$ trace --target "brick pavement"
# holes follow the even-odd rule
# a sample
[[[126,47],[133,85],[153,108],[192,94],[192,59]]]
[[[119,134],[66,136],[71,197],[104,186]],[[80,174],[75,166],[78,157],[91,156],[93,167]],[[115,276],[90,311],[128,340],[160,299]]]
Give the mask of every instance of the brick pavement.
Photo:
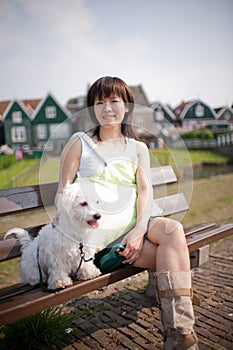
[[[123,350],[127,349],[134,350],[147,350],[162,349],[162,338],[159,311],[153,299],[148,297],[144,294],[147,281],[147,273],[144,272],[98,291],[93,292],[65,305],[68,311],[74,312],[77,316],[74,322],[72,332],[67,334],[65,344],[60,344],[59,349],[68,350]],[[196,321],[195,328],[199,338],[199,350],[206,349],[222,350],[229,349],[233,350],[233,238],[220,242],[215,247],[211,247],[210,261],[199,268],[194,270],[193,283],[194,292],[201,302],[201,306],[194,306]]]

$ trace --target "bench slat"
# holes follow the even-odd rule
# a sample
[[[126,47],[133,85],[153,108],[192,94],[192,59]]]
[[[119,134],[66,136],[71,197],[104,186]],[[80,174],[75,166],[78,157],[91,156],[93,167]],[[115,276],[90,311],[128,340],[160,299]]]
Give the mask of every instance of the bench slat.
[[[211,228],[202,232],[197,233],[194,235],[189,237],[187,241],[189,246],[189,251],[192,252],[204,246],[230,236],[233,235],[233,224],[221,224],[223,225],[218,225],[213,228]]]
[[[152,184],[153,186],[157,186],[167,184],[176,182],[177,180],[176,174],[175,174],[173,169],[172,166],[168,165],[168,166],[157,167],[155,168],[151,168],[151,174]]]
[[[179,213],[188,210],[188,205],[185,198],[183,194],[175,194],[177,195],[172,195],[158,200],[154,200],[155,204],[159,203],[159,207],[163,210],[161,215],[165,216]],[[3,240],[4,235],[0,235],[0,261],[11,259],[17,257],[21,255],[20,246],[16,239],[12,238],[7,239]],[[26,229],[27,230],[34,235],[38,232],[42,225]],[[158,215],[158,210],[151,215]]]
[[[0,242],[0,262],[3,261],[21,256],[20,247],[19,241],[13,238],[8,238],[10,239],[2,240]]]
[[[216,227],[216,223],[201,223],[203,224],[199,224],[192,227],[186,228],[184,230],[186,238],[187,239],[192,235],[196,233],[203,232],[203,231],[211,228]]]
[[[56,182],[44,184],[29,186],[25,186],[9,189],[4,190],[0,190],[0,215],[5,215],[26,210],[48,206],[53,205],[55,196],[57,189],[58,183]],[[164,167],[151,168],[152,183],[154,186],[172,183],[177,181],[177,179],[172,166],[162,166]]]
[[[135,274],[143,271],[143,269],[132,267],[122,269],[114,271],[114,272],[102,275],[92,280],[82,281],[75,281],[73,286],[70,286],[59,292],[55,293],[51,293],[43,292],[40,287],[37,288],[23,294],[17,295],[0,302],[0,326],[41,311],[47,308],[58,305],[95,290],[99,289]]]
[[[154,201],[162,210],[162,214],[163,216],[167,216],[185,211],[189,209],[189,206],[183,193],[180,193],[176,194],[164,197],[165,198],[154,199]]]
[[[0,216],[4,215],[11,214],[22,211],[38,208],[45,206],[53,205],[55,196],[57,189],[57,183],[49,183],[45,184],[30,186],[26,186],[13,189],[0,190]]]

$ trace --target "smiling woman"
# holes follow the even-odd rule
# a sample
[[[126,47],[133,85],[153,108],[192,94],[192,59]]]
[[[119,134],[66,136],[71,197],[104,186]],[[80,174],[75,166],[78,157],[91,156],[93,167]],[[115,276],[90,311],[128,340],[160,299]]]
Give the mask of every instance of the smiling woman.
[[[122,134],[127,137],[136,138],[131,126],[133,109],[134,107],[134,97],[131,91],[127,85],[124,81],[118,78],[114,77],[105,77],[98,80],[93,84],[88,93],[87,99],[87,103],[89,107],[89,113],[96,126],[96,121],[99,125],[95,129],[93,133],[97,140],[101,142],[100,131],[100,124],[110,124],[114,122],[116,126],[120,124],[120,129],[115,129],[117,133],[115,136],[117,138],[122,138]]]
[[[107,76],[99,79],[90,87],[87,98],[87,105],[91,115],[97,125],[89,134],[81,133],[74,134],[68,142],[61,155],[61,161],[59,183],[55,204],[59,201],[67,182],[78,182],[89,203],[90,195],[98,198],[101,216],[99,228],[96,240],[92,241],[100,250],[95,257],[104,253],[103,249],[115,244],[117,239],[124,248],[123,252],[118,248],[117,253],[122,257],[122,266],[133,266],[150,269],[156,271],[155,276],[158,292],[160,296],[162,321],[165,335],[165,342],[164,349],[169,350],[174,349],[197,349],[197,338],[194,331],[194,317],[191,299],[191,276],[189,254],[183,228],[178,221],[152,214],[153,194],[151,179],[149,150],[144,143],[136,140],[132,128],[131,121],[134,104],[134,99],[131,91],[124,81],[119,78]],[[170,346],[177,343],[176,347]],[[94,262],[98,261],[98,257]]]

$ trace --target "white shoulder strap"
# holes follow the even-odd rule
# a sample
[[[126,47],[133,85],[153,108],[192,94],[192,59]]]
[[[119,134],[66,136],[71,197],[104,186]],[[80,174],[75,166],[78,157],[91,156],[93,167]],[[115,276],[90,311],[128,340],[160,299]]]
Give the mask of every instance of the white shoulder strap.
[[[94,142],[86,133],[82,132],[80,132],[79,135],[79,137],[83,139],[93,150],[98,157],[104,164],[106,166],[107,166],[107,162],[101,154],[100,154],[97,146]]]

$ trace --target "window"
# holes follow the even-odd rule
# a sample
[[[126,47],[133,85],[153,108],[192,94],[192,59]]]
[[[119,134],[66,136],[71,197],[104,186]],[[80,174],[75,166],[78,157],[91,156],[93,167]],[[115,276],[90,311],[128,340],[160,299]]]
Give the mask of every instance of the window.
[[[56,118],[57,114],[56,111],[56,107],[54,106],[49,106],[45,108],[45,112],[46,118],[51,119],[52,119]]]
[[[231,115],[229,111],[226,111],[225,114],[224,118],[225,116],[225,120],[229,121],[231,119]]]
[[[51,139],[52,139],[69,138],[69,127],[67,123],[63,123],[61,124],[53,124],[49,125],[50,135]]]
[[[22,123],[22,112],[20,111],[14,111],[16,112],[12,112],[12,122],[15,123]]]
[[[37,127],[37,138],[40,139],[46,139],[47,137],[47,131],[46,124],[38,124]]]
[[[155,120],[158,121],[162,121],[164,118],[164,113],[162,109],[160,108],[158,108],[155,112]]]
[[[76,103],[77,101],[77,106],[80,108],[84,107],[85,103],[85,98],[83,97],[79,97],[78,99],[77,97]]]
[[[11,130],[11,136],[12,142],[25,142],[26,140],[26,128],[23,126],[19,126],[21,127],[12,127]]]
[[[195,113],[196,117],[203,117],[204,115],[204,107],[202,105],[198,104],[195,109]]]

